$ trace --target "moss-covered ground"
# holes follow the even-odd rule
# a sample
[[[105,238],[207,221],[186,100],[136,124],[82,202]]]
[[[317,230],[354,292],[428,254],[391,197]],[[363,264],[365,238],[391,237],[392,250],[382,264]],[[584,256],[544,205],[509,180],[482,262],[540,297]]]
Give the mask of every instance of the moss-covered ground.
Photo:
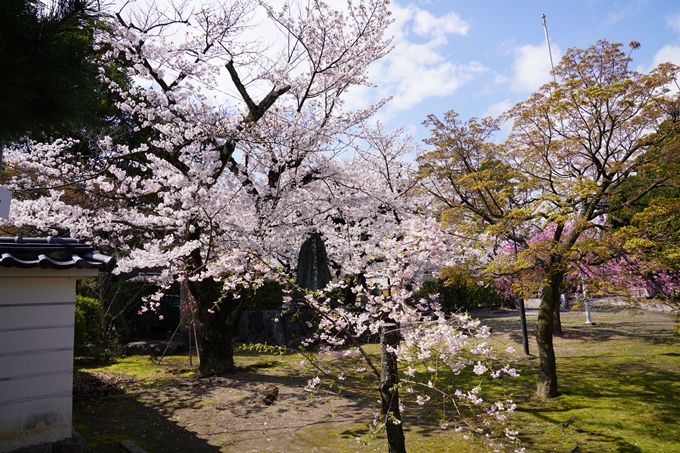
[[[76,364],[79,372],[116,380],[125,393],[77,401],[74,405],[74,426],[85,436],[94,452],[124,452],[118,442],[130,439],[150,453],[182,451],[203,452],[355,452],[387,450],[384,439],[379,438],[362,445],[354,440],[366,434],[374,403],[371,393],[352,393],[331,398],[322,404],[312,403],[302,390],[307,378],[299,375],[300,354],[241,350],[235,356],[241,371],[235,376],[202,384],[193,377],[195,367],[189,366],[188,357],[168,357],[159,365],[148,357],[120,358],[106,365]],[[492,329],[500,350],[511,344],[518,352],[505,358],[520,370],[521,378],[505,381],[505,397],[512,397],[518,406],[512,424],[519,429],[521,442],[528,452],[590,452],[647,453],[680,452],[680,336],[673,333],[673,318],[670,314],[651,311],[637,313],[603,307],[592,312],[596,325],[585,325],[583,312],[562,312],[564,335],[555,338],[560,396],[549,401],[533,398],[538,358],[522,353],[520,328],[516,312],[476,313]],[[409,453],[494,451],[478,441],[471,444],[459,434],[426,423],[427,417],[409,412],[404,420]],[[272,406],[264,406],[254,399],[271,384],[280,388],[279,401]],[[530,354],[538,352],[532,335],[535,330],[535,312],[529,311]]]

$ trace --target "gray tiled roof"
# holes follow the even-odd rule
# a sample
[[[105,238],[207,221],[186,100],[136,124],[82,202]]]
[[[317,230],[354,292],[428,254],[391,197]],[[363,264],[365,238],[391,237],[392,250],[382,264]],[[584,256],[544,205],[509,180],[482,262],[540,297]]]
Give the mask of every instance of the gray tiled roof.
[[[63,269],[98,269],[102,271],[112,271],[116,264],[115,258],[95,252],[91,246],[78,239],[49,237],[43,238],[24,238],[20,236],[14,237],[0,237],[0,266],[7,267],[28,268]]]

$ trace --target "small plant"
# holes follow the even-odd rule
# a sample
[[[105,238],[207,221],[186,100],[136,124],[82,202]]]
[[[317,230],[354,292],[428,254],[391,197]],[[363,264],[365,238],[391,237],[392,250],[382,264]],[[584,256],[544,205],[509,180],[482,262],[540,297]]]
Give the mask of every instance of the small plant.
[[[236,347],[235,348],[235,352],[251,352],[269,354],[274,354],[283,355],[287,352],[287,348],[284,346],[273,345],[269,345],[266,343],[249,343],[247,344],[242,344]]]

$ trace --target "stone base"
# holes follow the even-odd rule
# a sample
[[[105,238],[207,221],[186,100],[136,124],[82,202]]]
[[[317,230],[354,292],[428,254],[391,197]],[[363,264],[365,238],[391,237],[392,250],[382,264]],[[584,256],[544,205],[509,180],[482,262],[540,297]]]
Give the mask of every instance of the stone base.
[[[14,450],[10,453],[90,453],[89,447],[85,439],[74,430],[72,436],[55,442],[41,444]]]

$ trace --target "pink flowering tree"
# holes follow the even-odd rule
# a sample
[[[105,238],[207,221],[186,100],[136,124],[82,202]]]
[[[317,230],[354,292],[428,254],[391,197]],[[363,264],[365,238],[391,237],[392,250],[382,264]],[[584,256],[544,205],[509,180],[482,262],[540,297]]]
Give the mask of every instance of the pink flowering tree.
[[[341,387],[346,378],[349,361],[355,360],[355,371],[376,378],[382,408],[374,420],[373,430],[386,432],[390,453],[406,452],[402,421],[404,402],[410,400],[416,405],[438,402],[441,406],[440,427],[480,434],[487,435],[491,446],[500,447],[507,441],[515,445],[517,433],[506,426],[508,415],[516,408],[512,401],[487,402],[482,398],[479,384],[469,389],[452,386],[450,380],[469,367],[477,375],[499,379],[502,375],[519,376],[512,367],[499,365],[495,352],[488,344],[489,330],[466,315],[458,314],[447,317],[434,296],[419,300],[414,294],[422,280],[424,272],[439,268],[454,256],[463,261],[470,248],[442,230],[436,222],[409,218],[394,235],[384,238],[380,245],[382,260],[367,274],[369,290],[361,307],[345,305],[342,300],[333,300],[312,293],[306,299],[320,317],[318,332],[306,344],[319,344],[318,355],[308,354],[309,363],[317,372],[317,376],[309,381],[307,390],[312,391],[325,379],[335,380]],[[376,363],[361,344],[370,336],[378,336],[380,344],[380,364]],[[473,408],[472,412],[463,411],[464,406]]]
[[[97,248],[114,251],[119,257],[118,273],[150,268],[158,272],[157,283],[168,286],[175,281],[185,282],[196,302],[198,318],[202,324],[200,374],[207,375],[233,371],[232,330],[244,301],[264,280],[295,266],[297,250],[309,231],[325,228],[337,249],[362,243],[360,229],[375,228],[384,219],[395,217],[389,205],[382,210],[359,207],[353,195],[375,195],[379,182],[356,170],[346,153],[362,146],[371,154],[376,148],[353,143],[348,137],[361,136],[366,122],[380,105],[352,111],[344,108],[344,94],[356,86],[367,85],[367,66],[387,52],[391,43],[382,35],[390,21],[386,0],[352,0],[341,10],[320,2],[284,1],[279,10],[262,1],[235,0],[200,4],[177,2],[125,3],[121,10],[111,13],[97,36],[102,79],[119,101],[116,108],[131,117],[148,139],[136,144],[108,134],[100,136],[94,153],[81,155],[73,141],[62,140],[47,144],[31,143],[6,150],[7,183],[15,191],[10,225],[45,234],[64,234],[92,241]],[[136,84],[126,89],[106,70],[121,71]],[[341,211],[349,231],[337,227],[333,213]],[[359,188],[358,180],[377,185]]]
[[[583,264],[579,267],[583,283],[590,292],[604,294],[616,294],[622,296],[626,300],[637,306],[647,303],[645,299],[651,299],[657,304],[664,304],[676,312],[680,310],[680,273],[672,267],[666,266],[664,262],[655,260],[645,259],[639,255],[631,254],[621,254],[598,266]]]

